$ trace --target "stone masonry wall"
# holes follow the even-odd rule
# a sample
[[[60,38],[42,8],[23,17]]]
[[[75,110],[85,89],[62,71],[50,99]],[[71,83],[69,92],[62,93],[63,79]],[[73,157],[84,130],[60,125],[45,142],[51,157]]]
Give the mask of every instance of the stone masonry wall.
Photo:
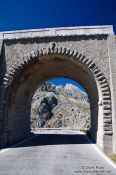
[[[107,39],[107,35],[94,35],[89,36],[77,36],[53,37],[39,38],[25,39],[9,40],[5,40],[4,43],[5,52],[6,66],[6,70],[7,70],[14,64],[16,60],[22,58],[23,56],[24,55],[32,51],[36,51],[39,48],[46,48],[50,43],[55,42],[60,46],[64,47],[71,48],[78,51],[83,54],[90,59],[94,61],[99,68],[104,73],[109,83],[110,81],[109,65],[108,54]]]
[[[0,73],[1,71],[0,80],[0,84],[3,77],[5,77],[0,89],[1,95],[0,103],[1,107],[0,109],[1,115],[0,125],[1,131],[1,139],[4,145],[10,140],[11,142],[10,133],[4,133],[4,118],[4,105],[7,101],[6,95],[8,90],[7,86],[10,88],[9,82],[15,75],[23,66],[19,64],[28,65],[29,60],[35,61],[36,58],[38,60],[39,55],[46,50],[47,54],[50,46],[50,53],[56,53],[54,49],[54,45],[56,45],[57,50],[61,55],[65,54],[65,49],[71,59],[74,58],[73,57],[69,50],[72,49],[74,54],[77,53],[77,59],[81,62],[91,70],[88,74],[88,77],[85,82],[89,82],[90,77],[93,73],[93,82],[97,83],[99,92],[98,96],[99,104],[97,100],[94,112],[98,109],[98,123],[93,118],[93,125],[98,125],[97,135],[96,140],[98,137],[97,143],[106,151],[105,145],[110,145],[110,150],[112,150],[112,143],[114,152],[116,152],[116,143],[114,143],[116,139],[116,135],[114,134],[112,135],[112,121],[113,123],[113,133],[115,133],[116,119],[115,115],[116,107],[116,103],[115,72],[115,59],[116,57],[114,39],[111,38],[114,37],[113,30],[112,26],[105,26],[100,27],[96,27],[66,28],[34,30],[26,31],[20,31],[0,33]],[[39,50],[39,52],[32,52],[36,55],[35,57],[33,53],[28,55],[23,62],[19,62],[18,66],[13,64],[18,60],[22,60],[23,56],[33,51]],[[91,87],[94,87],[94,83],[90,86],[89,91],[92,91],[92,99],[97,93],[97,91],[92,90]],[[78,71],[74,75],[77,77],[80,72]],[[14,136],[12,137],[12,141],[18,137]],[[79,69],[75,67],[71,71]],[[95,128],[93,128],[92,133],[94,132]],[[83,73],[85,69],[83,69],[81,73]],[[66,59],[67,66],[69,65]],[[12,72],[8,71],[11,67],[11,71]],[[22,138],[23,134],[18,139]],[[36,75],[37,71],[33,73]],[[15,118],[15,111],[13,115]],[[110,94],[110,89],[111,91],[111,97]],[[7,71],[6,76],[4,76]],[[83,79],[80,77],[83,82]],[[27,87],[27,84],[24,86]],[[12,109],[11,112],[12,115]]]

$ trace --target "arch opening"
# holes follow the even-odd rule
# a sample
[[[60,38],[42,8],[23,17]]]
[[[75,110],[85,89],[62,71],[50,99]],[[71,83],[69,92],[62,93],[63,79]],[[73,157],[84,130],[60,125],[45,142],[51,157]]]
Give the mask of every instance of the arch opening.
[[[30,54],[22,59],[22,63],[20,60],[16,65],[14,65],[11,69],[5,76],[2,87],[2,96],[7,102],[5,105],[1,104],[5,106],[3,112],[4,116],[3,123],[3,127],[2,132],[3,130],[5,136],[4,144],[9,142],[11,143],[22,138],[27,137],[30,132],[30,123],[31,101],[34,93],[39,84],[39,86],[46,81],[53,78],[61,77],[65,77],[73,80],[81,84],[85,89],[87,93],[90,102],[91,120],[91,127],[89,133],[93,141],[96,142],[103,148],[104,136],[104,130],[107,135],[112,135],[112,127],[110,115],[110,94],[109,87],[107,81],[104,76],[94,63],[80,53],[73,51],[69,49],[53,47],[53,48],[44,49]],[[103,119],[105,114],[109,120]],[[107,123],[104,128],[104,122]],[[102,104],[109,104],[105,106]]]
[[[29,65],[20,73],[16,76],[15,81],[13,81],[12,86],[9,91],[8,96],[10,104],[7,104],[7,109],[5,125],[5,129],[7,132],[11,132],[12,136],[14,132],[18,137],[17,138],[27,135],[27,131],[29,134],[30,128],[30,116],[31,100],[34,93],[37,87],[43,83],[43,82],[48,80],[49,79],[57,77],[66,77],[75,80],[75,81],[80,83],[86,90],[87,91],[91,107],[91,127],[92,133],[94,136],[94,141],[96,141],[97,124],[98,116],[98,92],[96,83],[94,77],[90,71],[85,67],[81,64],[78,62],[76,62],[68,57],[60,55],[51,55],[49,56],[44,56],[39,59],[39,61],[34,64]]]

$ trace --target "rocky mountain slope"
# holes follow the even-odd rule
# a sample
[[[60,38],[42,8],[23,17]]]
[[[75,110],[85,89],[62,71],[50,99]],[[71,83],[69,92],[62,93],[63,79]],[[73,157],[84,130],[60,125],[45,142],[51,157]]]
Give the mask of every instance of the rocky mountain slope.
[[[88,130],[90,126],[90,107],[88,99],[87,94],[83,92],[78,88],[75,86],[71,84],[67,84],[64,86],[59,85],[57,86],[52,83],[48,82],[46,82],[40,86],[35,93],[33,97],[32,102],[31,115],[32,127],[37,127],[42,128],[40,127],[49,128],[63,128],[67,127],[68,128],[72,128],[80,130]]]

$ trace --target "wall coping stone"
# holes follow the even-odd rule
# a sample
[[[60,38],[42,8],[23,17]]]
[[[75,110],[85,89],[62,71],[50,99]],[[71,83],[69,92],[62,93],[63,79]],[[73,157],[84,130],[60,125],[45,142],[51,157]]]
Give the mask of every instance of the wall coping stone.
[[[104,26],[90,26],[74,27],[68,27],[52,28],[36,29],[22,30],[10,31],[0,32],[0,39],[9,40],[16,39],[29,38],[42,37],[46,37],[63,36],[72,36],[89,35],[107,35],[114,34],[113,30],[113,26],[111,25],[106,25]]]

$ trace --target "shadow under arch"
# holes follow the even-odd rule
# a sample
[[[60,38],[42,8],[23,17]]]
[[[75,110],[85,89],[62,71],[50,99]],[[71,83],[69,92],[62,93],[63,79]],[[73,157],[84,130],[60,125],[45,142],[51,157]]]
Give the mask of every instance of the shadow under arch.
[[[88,95],[90,103],[91,109],[90,108],[91,114],[91,123],[90,134],[93,141],[97,143],[98,126],[99,116],[102,123],[102,128],[104,132],[103,123],[103,106],[101,105],[99,110],[98,102],[102,100],[102,93],[101,88],[107,88],[107,93],[108,91],[110,97],[110,92],[108,84],[106,79],[99,69],[98,69],[94,63],[83,55],[76,51],[70,49],[58,47],[54,45],[50,48],[44,48],[37,51],[29,53],[29,54],[14,64],[5,76],[1,88],[1,92],[2,96],[5,100],[5,104],[2,104],[2,112],[3,121],[2,130],[4,134],[2,140],[3,140],[2,144],[5,145],[21,139],[28,136],[30,132],[30,117],[31,101],[33,94],[37,88],[38,84],[40,85],[49,79],[59,77],[66,77],[71,79],[81,84],[85,89]],[[112,129],[108,132],[112,132]],[[103,136],[103,133],[100,134]],[[102,138],[100,138],[102,141],[103,142]]]

